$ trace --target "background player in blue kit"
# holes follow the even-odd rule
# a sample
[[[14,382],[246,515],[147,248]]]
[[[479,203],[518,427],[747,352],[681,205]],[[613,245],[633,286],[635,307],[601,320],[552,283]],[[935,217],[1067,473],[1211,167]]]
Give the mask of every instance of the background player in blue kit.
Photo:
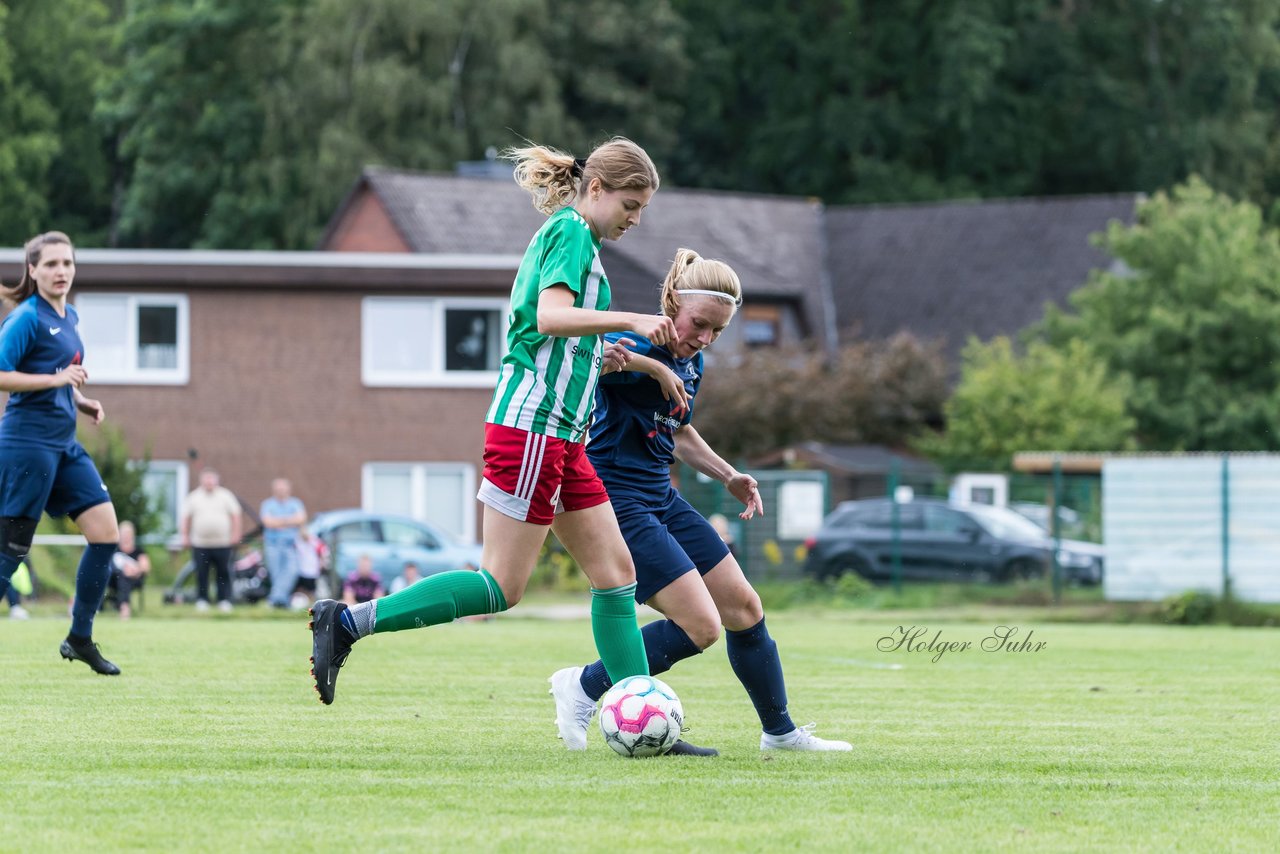
[[[105,414],[100,403],[83,395],[80,389],[88,379],[75,309],[66,302],[75,276],[74,250],[69,238],[58,231],[33,237],[25,246],[25,270],[17,287],[0,289],[0,295],[16,306],[0,325],[0,389],[10,394],[0,425],[0,596],[29,550],[41,513],[70,516],[89,542],[77,571],[71,630],[59,649],[64,659],[83,661],[99,674],[118,675],[119,667],[103,658],[92,638],[93,619],[103,600],[119,535],[116,515],[108,491],[90,457],[76,439],[77,410],[100,424]]]
[[[740,517],[747,520],[764,511],[755,479],[737,470],[712,450],[691,425],[693,403],[703,372],[703,352],[728,325],[741,301],[741,287],[735,272],[721,261],[703,259],[691,250],[681,249],[662,287],[662,311],[675,322],[676,338],[663,348],[634,335],[633,358],[623,371],[601,378],[587,453],[605,485],[637,572],[636,600],[654,607],[667,618],[647,624],[642,630],[651,674],[659,674],[716,642],[723,624],[730,664],[753,702],[762,725],[761,749],[848,751],[851,744],[814,737],[812,724],[798,728],[788,714],[785,685],[777,646],[767,632],[761,601],[715,529],[682,498],[671,482],[670,467],[676,458],[720,482],[746,507]],[[560,735],[569,749],[585,749],[587,730],[598,700],[612,685],[599,661],[589,665],[562,669],[550,677]],[[715,755],[714,749],[686,747],[685,754]]]

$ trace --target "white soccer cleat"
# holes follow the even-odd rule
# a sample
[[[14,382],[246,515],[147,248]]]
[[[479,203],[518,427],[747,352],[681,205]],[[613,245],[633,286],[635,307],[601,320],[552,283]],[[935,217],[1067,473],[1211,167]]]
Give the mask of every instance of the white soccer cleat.
[[[587,732],[596,709],[596,702],[591,700],[582,689],[580,682],[583,667],[562,668],[547,679],[551,686],[549,693],[554,697],[556,708],[556,722],[560,736],[568,750],[585,750],[587,745]]]
[[[761,740],[761,750],[822,751],[852,751],[852,745],[847,742],[835,740],[827,740],[813,736],[813,731],[816,727],[816,723],[810,723],[802,727],[799,727],[787,734],[776,736],[766,733],[762,733]]]
[[[26,620],[30,618],[30,614],[21,604],[16,604],[11,606],[9,614],[10,618],[16,620]]]

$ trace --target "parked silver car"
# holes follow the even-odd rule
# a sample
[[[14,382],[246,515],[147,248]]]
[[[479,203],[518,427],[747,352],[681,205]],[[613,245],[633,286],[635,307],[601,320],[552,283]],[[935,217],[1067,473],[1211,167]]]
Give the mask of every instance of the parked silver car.
[[[459,544],[449,534],[430,524],[405,516],[351,509],[319,513],[310,524],[311,531],[325,541],[329,549],[332,568],[343,579],[353,571],[360,556],[366,554],[372,559],[375,573],[382,579],[384,589],[401,573],[406,562],[416,563],[423,577],[448,570],[480,568],[480,545]]]

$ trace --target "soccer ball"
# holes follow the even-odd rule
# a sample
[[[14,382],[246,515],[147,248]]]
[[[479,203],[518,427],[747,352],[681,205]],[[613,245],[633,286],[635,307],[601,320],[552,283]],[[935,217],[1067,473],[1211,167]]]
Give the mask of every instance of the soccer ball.
[[[681,702],[672,689],[660,680],[650,676],[637,675],[622,679],[605,694],[601,701],[600,726],[606,743],[619,754],[628,757],[645,757],[661,755],[669,750],[679,738],[682,729],[684,716]]]

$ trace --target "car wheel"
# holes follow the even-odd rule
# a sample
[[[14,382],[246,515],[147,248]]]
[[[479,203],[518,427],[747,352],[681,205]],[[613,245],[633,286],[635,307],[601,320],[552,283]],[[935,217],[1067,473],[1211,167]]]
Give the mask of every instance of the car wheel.
[[[1009,562],[1003,573],[1003,580],[1008,581],[1042,578],[1045,574],[1045,568],[1040,562],[1030,559],[1020,559]]]
[[[857,555],[847,555],[829,561],[825,566],[818,580],[834,580],[848,573],[856,574],[865,579],[870,579],[870,567],[864,559]]]

